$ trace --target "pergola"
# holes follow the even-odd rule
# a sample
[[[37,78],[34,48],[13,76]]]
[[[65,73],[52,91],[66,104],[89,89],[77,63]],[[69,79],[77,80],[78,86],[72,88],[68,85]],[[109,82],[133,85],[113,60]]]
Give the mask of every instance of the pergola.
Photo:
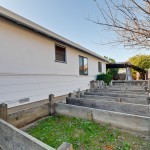
[[[132,69],[133,69],[137,71],[143,75],[143,79],[145,76],[146,72],[147,71],[137,66],[130,64],[132,63],[126,62],[119,62],[117,63],[112,63],[106,64],[106,68],[126,68],[126,80],[132,80],[131,68]]]

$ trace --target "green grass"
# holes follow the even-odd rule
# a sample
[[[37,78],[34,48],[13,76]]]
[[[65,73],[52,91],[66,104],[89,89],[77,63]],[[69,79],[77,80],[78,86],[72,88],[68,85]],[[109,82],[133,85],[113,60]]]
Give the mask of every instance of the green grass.
[[[64,116],[52,116],[54,117],[49,117],[39,122],[37,126],[29,129],[27,131],[29,134],[35,137],[41,141],[53,147],[53,148],[57,148],[64,142],[68,142],[72,144],[74,149],[75,150],[150,150],[150,143],[149,143],[138,137],[128,134],[130,133],[122,132],[116,129],[112,129],[109,125],[102,125],[89,121],[77,118],[72,118]]]

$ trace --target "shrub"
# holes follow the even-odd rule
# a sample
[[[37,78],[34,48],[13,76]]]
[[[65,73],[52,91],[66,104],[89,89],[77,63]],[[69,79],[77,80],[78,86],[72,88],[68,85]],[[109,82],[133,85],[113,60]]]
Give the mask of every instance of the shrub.
[[[116,79],[116,77],[118,74],[119,69],[117,68],[107,68],[106,71],[106,73],[112,75],[112,79]],[[103,57],[107,59],[111,62],[109,63],[113,63],[112,64],[116,62],[113,58],[110,58],[106,56]]]
[[[97,80],[103,80],[108,86],[111,81],[113,77],[111,74],[101,74],[97,75]]]
[[[117,68],[109,68],[107,69],[106,70],[107,74],[113,75],[112,76],[112,78],[115,79],[115,78],[118,74],[119,69]]]

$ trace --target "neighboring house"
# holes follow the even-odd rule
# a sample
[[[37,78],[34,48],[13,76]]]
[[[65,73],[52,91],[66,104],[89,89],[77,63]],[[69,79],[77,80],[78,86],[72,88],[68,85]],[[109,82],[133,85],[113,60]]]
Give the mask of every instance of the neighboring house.
[[[47,99],[49,94],[53,94],[56,96],[67,94],[78,90],[82,90],[89,89],[90,85],[89,86],[90,81],[95,79],[97,74],[106,72],[106,64],[108,60],[87,49],[83,47],[36,24],[0,6],[0,103],[4,102],[9,104],[8,106],[10,107],[36,101]]]

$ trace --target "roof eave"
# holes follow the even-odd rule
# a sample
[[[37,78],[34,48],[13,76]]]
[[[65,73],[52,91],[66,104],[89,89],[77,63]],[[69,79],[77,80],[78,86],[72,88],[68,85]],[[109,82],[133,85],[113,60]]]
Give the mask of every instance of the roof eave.
[[[23,26],[27,28],[43,35],[50,38],[67,45],[72,47],[76,48],[76,49],[91,55],[106,62],[106,63],[110,63],[108,62],[110,61],[101,56],[81,46],[61,36],[53,32],[48,30],[41,26],[32,22],[31,21],[16,14],[0,6],[0,16],[5,18],[19,25]]]

